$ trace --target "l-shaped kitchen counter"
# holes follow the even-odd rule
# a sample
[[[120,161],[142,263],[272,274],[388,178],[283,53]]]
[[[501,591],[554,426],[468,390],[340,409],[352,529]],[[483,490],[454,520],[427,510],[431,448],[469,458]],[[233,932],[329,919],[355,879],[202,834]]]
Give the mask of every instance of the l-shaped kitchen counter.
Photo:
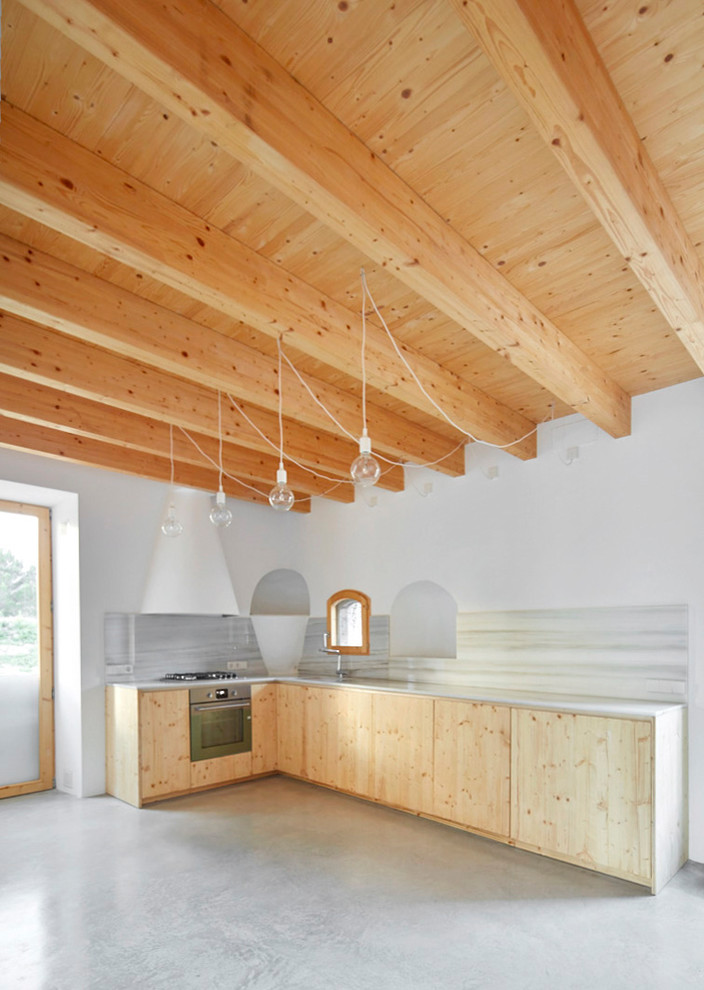
[[[686,705],[675,703],[556,696],[374,678],[279,676],[218,681],[252,686],[252,753],[192,763],[189,743],[188,682],[147,681],[106,686],[107,792],[138,807],[167,798],[278,772],[470,831],[524,849],[660,890],[687,859]]]

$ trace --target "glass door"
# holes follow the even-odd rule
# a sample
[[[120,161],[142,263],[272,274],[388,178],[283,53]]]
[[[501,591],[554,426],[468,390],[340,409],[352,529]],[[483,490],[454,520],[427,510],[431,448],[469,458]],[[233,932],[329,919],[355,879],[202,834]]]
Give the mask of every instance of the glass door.
[[[50,519],[50,510],[44,507],[11,502],[0,501],[0,798],[51,788],[54,782],[53,661]]]

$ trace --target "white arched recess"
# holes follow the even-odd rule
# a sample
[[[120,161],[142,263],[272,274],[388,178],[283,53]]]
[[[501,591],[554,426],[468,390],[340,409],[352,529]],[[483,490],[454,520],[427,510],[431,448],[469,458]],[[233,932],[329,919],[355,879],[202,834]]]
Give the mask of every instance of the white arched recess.
[[[55,724],[55,776],[57,789],[79,796],[83,794],[82,713],[81,642],[78,519],[78,494],[70,492],[7,481],[0,481],[0,499],[48,507],[51,511],[54,658]]]
[[[310,600],[308,586],[304,578],[298,571],[287,569],[276,569],[263,576],[255,587],[250,608],[250,615],[262,657],[269,673],[274,674],[293,673],[302,656],[310,608]]]
[[[390,629],[390,656],[409,657],[432,657],[455,658],[457,649],[457,604],[452,595],[439,585],[431,581],[418,581],[403,588],[394,599],[391,610]]]

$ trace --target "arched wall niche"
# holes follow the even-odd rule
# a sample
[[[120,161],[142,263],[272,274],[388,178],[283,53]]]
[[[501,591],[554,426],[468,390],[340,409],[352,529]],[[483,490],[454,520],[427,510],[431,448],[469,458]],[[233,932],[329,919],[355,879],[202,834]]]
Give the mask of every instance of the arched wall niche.
[[[299,572],[289,569],[278,569],[269,572],[260,579],[253,593],[250,609],[251,620],[263,660],[270,675],[293,673],[302,656],[310,608],[308,584]]]
[[[277,569],[267,573],[258,582],[253,593],[249,615],[310,615],[310,606],[309,590],[305,580],[299,572],[291,569]]]
[[[390,656],[455,658],[457,650],[457,605],[454,597],[441,586],[431,581],[418,581],[404,587],[397,595],[392,604],[390,622]]]

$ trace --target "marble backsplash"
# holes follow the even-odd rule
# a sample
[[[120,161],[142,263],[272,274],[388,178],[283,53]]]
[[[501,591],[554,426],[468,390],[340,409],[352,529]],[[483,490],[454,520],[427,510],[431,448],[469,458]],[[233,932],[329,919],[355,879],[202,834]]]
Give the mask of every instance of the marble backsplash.
[[[482,689],[603,698],[625,698],[636,700],[686,701],[688,678],[688,607],[681,605],[460,613],[457,617],[457,658],[392,657],[389,662],[389,678],[429,683],[452,683]]]
[[[454,684],[487,691],[505,691],[638,700],[686,701],[688,677],[688,607],[681,605],[517,611],[467,612],[457,614],[457,657],[390,656],[390,616],[376,615],[370,619],[370,656],[342,656],[341,668],[350,675],[432,684]],[[111,614],[105,616],[105,682],[129,682],[158,679],[165,673],[226,669],[231,661],[247,665],[236,671],[239,676],[267,676],[267,671],[250,617]],[[322,654],[326,617],[308,618],[302,657],[296,668],[304,676],[335,674],[338,656]]]
[[[267,671],[261,655],[250,617],[237,616],[161,615],[147,614],[107,613],[104,620],[105,683],[125,683],[158,679],[168,672],[178,673],[228,669],[228,663],[235,662],[246,665],[233,672],[240,676],[267,676]]]

